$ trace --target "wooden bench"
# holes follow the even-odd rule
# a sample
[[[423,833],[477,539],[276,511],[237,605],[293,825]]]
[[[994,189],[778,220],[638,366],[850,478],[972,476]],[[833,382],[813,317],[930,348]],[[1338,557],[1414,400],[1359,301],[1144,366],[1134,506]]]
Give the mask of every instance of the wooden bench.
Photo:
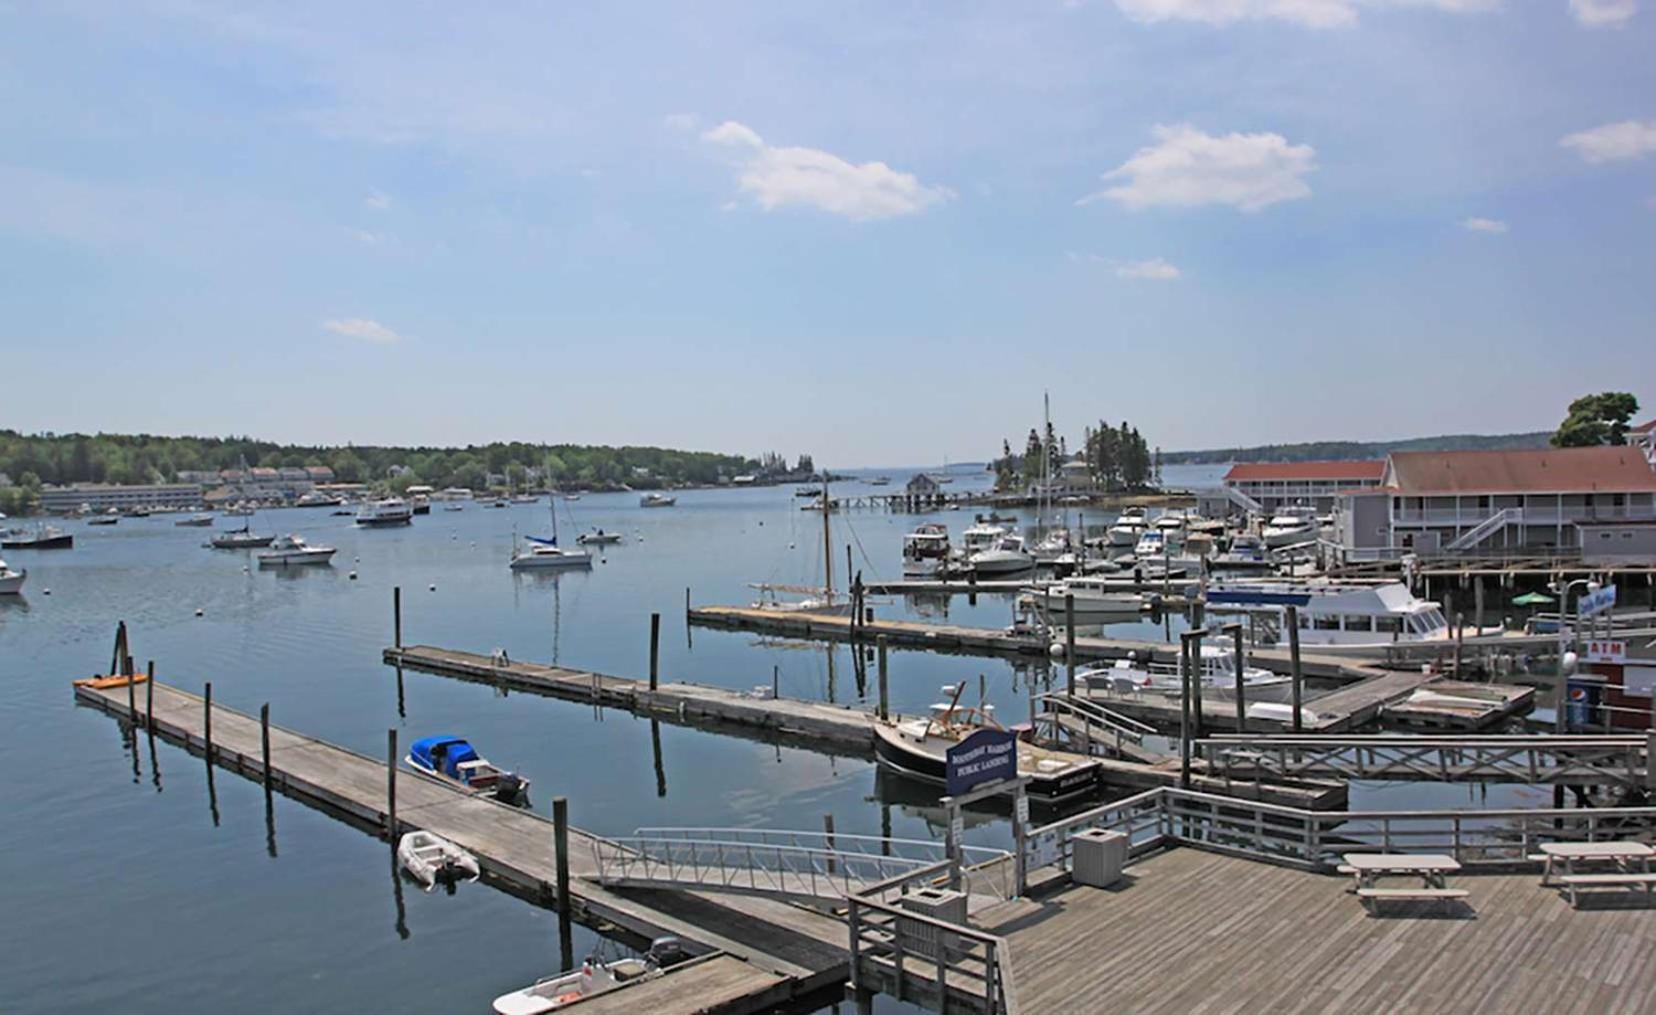
[[[1622,887],[1635,888],[1643,885],[1648,899],[1656,887],[1656,873],[1620,872],[1619,873],[1567,874],[1559,877],[1558,881],[1568,889],[1570,901],[1573,908],[1578,905],[1577,889],[1583,887]]]
[[[1384,888],[1366,887],[1355,890],[1357,895],[1367,909],[1372,913],[1380,901],[1433,901],[1445,903],[1466,898],[1470,895],[1469,891],[1461,889],[1435,888]]]

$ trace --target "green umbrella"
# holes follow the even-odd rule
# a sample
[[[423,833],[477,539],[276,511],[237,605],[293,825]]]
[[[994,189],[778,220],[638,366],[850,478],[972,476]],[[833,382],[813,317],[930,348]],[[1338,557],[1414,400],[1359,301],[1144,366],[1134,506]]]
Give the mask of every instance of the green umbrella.
[[[1553,598],[1541,592],[1529,592],[1511,599],[1512,605],[1525,606],[1549,605],[1556,602]]]

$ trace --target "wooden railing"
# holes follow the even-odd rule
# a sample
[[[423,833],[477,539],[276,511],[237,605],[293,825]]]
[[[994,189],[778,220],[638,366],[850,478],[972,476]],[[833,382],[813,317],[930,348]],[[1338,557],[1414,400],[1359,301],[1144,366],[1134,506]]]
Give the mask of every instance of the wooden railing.
[[[866,895],[853,895],[849,900],[851,985],[857,992],[878,991],[902,1001],[928,1003],[940,1012],[959,1004],[993,1015],[1017,1015],[1019,1008],[1009,952],[1004,938],[964,925],[940,919],[873,897],[881,892],[872,891]]]

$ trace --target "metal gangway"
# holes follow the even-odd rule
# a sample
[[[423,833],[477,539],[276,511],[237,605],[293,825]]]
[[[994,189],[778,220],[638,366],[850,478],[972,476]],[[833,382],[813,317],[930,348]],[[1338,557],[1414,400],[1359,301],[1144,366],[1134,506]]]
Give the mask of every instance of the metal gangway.
[[[1033,697],[1031,721],[1037,735],[1078,749],[1083,754],[1105,753],[1147,763],[1165,760],[1167,756],[1142,747],[1144,736],[1156,734],[1154,727],[1091,701],[1063,692],[1048,692]]]
[[[1382,734],[1369,736],[1219,736],[1198,741],[1199,752],[1208,762],[1210,774],[1241,780],[1304,778],[1328,779],[1522,783],[1534,785],[1606,786],[1649,792],[1656,789],[1650,761],[1656,735],[1408,736]]]
[[[1014,858],[1005,850],[962,845],[957,859],[949,855],[946,843],[831,832],[742,828],[664,827],[638,829],[632,836],[594,840],[599,882],[607,886],[693,889],[774,896],[808,900],[845,900],[874,885],[940,870],[940,883],[957,882],[975,906],[1014,898],[1017,891]]]

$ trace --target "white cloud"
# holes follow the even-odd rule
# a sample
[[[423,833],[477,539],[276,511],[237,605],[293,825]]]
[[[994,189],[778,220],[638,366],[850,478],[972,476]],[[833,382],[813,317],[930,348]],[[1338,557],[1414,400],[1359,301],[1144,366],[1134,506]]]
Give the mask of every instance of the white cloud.
[[[1130,208],[1226,204],[1252,213],[1275,203],[1308,197],[1312,192],[1302,177],[1315,169],[1315,150],[1309,145],[1292,145],[1276,133],[1209,135],[1188,125],[1156,126],[1152,132],[1158,143],[1138,150],[1126,163],[1101,177],[1106,181],[1124,181],[1081,198],[1078,205],[1106,198]]]
[[[371,190],[363,201],[364,206],[372,210],[381,211],[389,210],[393,203],[390,196],[379,190]]]
[[[402,337],[398,333],[375,320],[359,318],[348,318],[344,319],[331,319],[323,322],[322,327],[329,332],[377,344],[389,345],[401,341]]]
[[[946,187],[924,185],[912,174],[895,170],[883,162],[850,163],[828,152],[813,148],[769,146],[754,130],[736,121],[727,121],[701,134],[704,141],[729,149],[735,157],[741,191],[752,194],[759,205],[767,211],[793,204],[807,205],[857,221],[876,220],[918,213],[955,195]]]
[[[1635,158],[1656,151],[1656,120],[1642,122],[1629,120],[1597,127],[1565,136],[1559,143],[1564,147],[1574,149],[1582,158],[1591,163],[1596,163]]]
[[[1115,0],[1117,8],[1131,20],[1147,23],[1182,21],[1221,26],[1252,20],[1275,20],[1317,29],[1349,28],[1358,23],[1360,9],[1423,7],[1455,13],[1470,13],[1492,10],[1500,5],[1501,0]],[[1586,0],[1586,2],[1616,3],[1624,0]]]
[[[1157,257],[1148,260],[1123,262],[1115,265],[1115,273],[1119,278],[1139,280],[1170,281],[1180,279],[1182,272],[1163,258]]]
[[[1633,18],[1638,9],[1637,0],[1569,0],[1569,9],[1579,23],[1591,27],[1621,27]]]
[[[1462,228],[1468,231],[1492,234],[1503,234],[1507,232],[1509,227],[1505,221],[1481,217],[1468,217],[1460,221]]]

